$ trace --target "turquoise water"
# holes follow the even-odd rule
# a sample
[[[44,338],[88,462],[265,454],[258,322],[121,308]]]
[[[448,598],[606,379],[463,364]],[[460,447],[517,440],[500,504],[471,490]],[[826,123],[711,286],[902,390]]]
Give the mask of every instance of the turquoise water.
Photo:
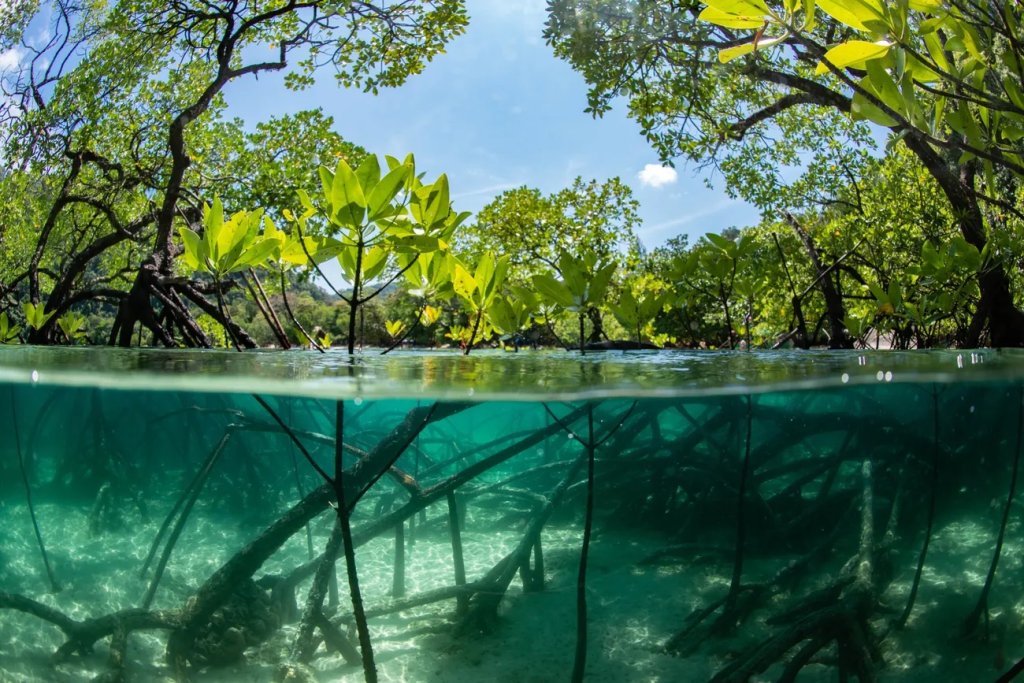
[[[0,348],[0,681],[164,680],[244,681],[364,679],[347,569],[340,550],[319,609],[306,610],[313,578],[335,526],[347,518],[374,661],[381,681],[562,681],[581,667],[587,681],[893,680],[994,681],[1024,657],[1024,535],[1014,476],[1021,448],[1024,353],[993,352],[764,354],[619,353],[578,357],[557,353],[359,355],[292,353],[262,354]],[[584,577],[579,576],[589,493],[593,510]],[[336,448],[340,440],[344,507],[336,510]],[[304,621],[316,626],[307,645],[300,634]]]

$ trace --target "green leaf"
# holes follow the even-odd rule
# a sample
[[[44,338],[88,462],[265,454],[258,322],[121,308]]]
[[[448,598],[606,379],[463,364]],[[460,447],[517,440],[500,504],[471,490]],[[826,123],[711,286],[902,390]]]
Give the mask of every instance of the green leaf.
[[[205,266],[206,256],[203,252],[204,248],[204,243],[200,236],[186,227],[181,226],[178,230],[184,249],[183,255],[186,263],[192,270],[201,272],[206,270]]]
[[[573,295],[565,285],[547,273],[534,275],[532,279],[534,286],[540,295],[552,303],[567,308],[573,305]]]
[[[613,314],[623,327],[631,331],[640,325],[639,305],[630,288],[626,286],[622,292],[618,303],[610,305]]]
[[[667,292],[661,293],[648,293],[641,303],[639,311],[641,322],[645,324],[656,317],[661,311],[668,296]]]
[[[272,238],[263,238],[251,246],[243,252],[237,265],[240,269],[263,266],[267,260],[279,247],[279,242]]]
[[[441,248],[440,241],[437,237],[426,235],[409,235],[394,239],[390,244],[398,253],[411,254],[425,254],[437,251]]]
[[[718,54],[719,62],[725,64],[741,56],[754,52],[756,48],[755,43],[751,42],[737,46],[720,50]]]
[[[955,235],[950,241],[947,251],[952,263],[958,267],[973,273],[979,271],[982,265],[982,260],[980,252],[975,246],[970,244],[961,235]]]
[[[861,79],[859,86],[891,107],[894,103],[898,109],[902,104],[902,96],[888,73],[874,62],[870,62],[866,65],[870,74]],[[860,92],[854,92],[851,108],[851,114],[854,119],[866,119],[885,127],[891,127],[897,124],[896,120],[883,111]]]
[[[925,240],[922,244],[921,251],[921,260],[927,265],[934,269],[937,269],[941,267],[941,257],[938,251],[929,241]]]
[[[388,263],[389,251],[383,247],[375,247],[365,250],[362,262],[362,278],[364,282],[370,282],[380,275]]]
[[[735,254],[737,247],[734,241],[714,233],[707,233],[705,236],[711,244],[720,250],[726,252],[727,255],[731,256]]]
[[[432,187],[432,192],[430,193],[423,221],[426,226],[430,227],[446,219],[450,211],[449,186],[447,176],[443,173],[437,180]]]
[[[613,263],[609,263],[597,271],[594,275],[589,287],[588,295],[583,303],[594,305],[599,304],[603,299],[608,285],[612,276],[617,268],[617,264]]]
[[[308,215],[311,215],[316,212],[316,208],[313,204],[307,192],[300,188],[296,192],[297,197]],[[321,166],[320,171],[323,172],[327,171]],[[327,196],[326,191],[324,196]]]
[[[45,312],[45,304],[36,305],[30,302],[23,303],[23,309],[28,325],[33,329],[37,330],[42,328],[49,320],[53,316],[54,312]]]
[[[219,256],[218,247],[219,237],[223,224],[223,207],[219,197],[215,197],[213,204],[205,207],[203,220],[204,228],[203,240],[204,244],[203,255],[206,260],[211,259],[216,260]]]
[[[208,238],[211,243],[216,242],[218,233],[224,221],[224,212],[222,203],[219,196],[214,198],[213,204],[205,206],[204,217],[204,234],[210,234]]]
[[[370,222],[375,221],[385,216],[390,208],[392,203],[413,170],[410,166],[400,165],[389,171],[374,187],[367,200],[367,205]]]
[[[834,19],[846,25],[861,31],[870,32],[869,24],[877,27],[877,22],[884,21],[885,17],[884,8],[879,0],[817,0],[817,6]]]
[[[280,261],[288,265],[301,266],[306,266],[309,262],[308,252],[310,256],[316,256],[318,252],[318,245],[315,238],[304,236],[301,241],[296,237],[290,237],[281,248],[280,255]]]
[[[831,71],[825,61],[839,69],[852,68],[863,68],[866,62],[883,57],[888,53],[892,46],[892,42],[886,41],[871,42],[860,40],[851,40],[827,50],[823,61],[819,63],[816,69],[816,75],[822,75]]]
[[[406,326],[404,322],[400,320],[389,320],[385,322],[385,328],[389,336],[395,339],[399,338],[405,330]]]
[[[366,200],[357,177],[351,168],[343,158],[339,158],[338,164],[335,170],[328,200],[332,208],[330,219],[338,225],[344,227],[357,227],[362,225],[366,206]]]
[[[334,173],[330,199],[337,206],[344,206],[352,204],[365,207],[366,203],[363,191],[359,179],[344,158],[340,158]]]
[[[487,309],[487,315],[493,327],[501,334],[511,335],[518,331],[520,326],[516,314],[516,312],[511,303],[503,297],[497,297]]]
[[[474,276],[475,281],[479,288],[483,288],[486,283],[490,282],[493,278],[495,266],[495,258],[493,252],[486,252],[480,258]]]
[[[759,29],[764,25],[765,21],[764,15],[751,14],[742,14],[725,12],[713,7],[708,6],[698,16],[698,20],[710,23],[727,28],[750,29]]]
[[[84,329],[86,324],[86,320],[84,316],[74,311],[69,311],[57,319],[57,324],[69,342],[74,342],[84,337]]]
[[[6,312],[0,312],[0,344],[9,344],[18,342],[18,334],[22,328],[18,325],[11,325],[8,316]]]
[[[899,307],[902,301],[902,295],[901,288],[897,280],[892,280],[889,284],[887,292],[888,296],[888,300],[892,303],[894,307]]]
[[[802,0],[802,8],[805,16],[804,19],[804,24],[802,28],[803,32],[809,33],[815,28],[816,18],[815,8],[816,4],[815,0]]]
[[[337,260],[342,270],[344,278],[349,282],[354,282],[356,275],[356,261],[357,247],[350,245],[346,245],[342,247],[337,255]]]
[[[509,255],[504,255],[495,262],[495,271],[486,286],[483,293],[486,301],[492,300],[497,296],[499,291],[505,283],[505,279],[508,275],[509,267]]]
[[[365,157],[356,170],[355,174],[359,181],[359,184],[364,195],[369,195],[381,179],[381,169],[376,156],[371,153]]]
[[[771,14],[769,8],[763,0],[703,0],[708,7],[724,13],[737,14],[755,14],[763,16]]]
[[[228,273],[235,269],[238,260],[248,240],[250,234],[254,234],[259,221],[252,221],[253,215],[241,210],[232,216],[230,220],[224,223],[219,231],[216,243],[216,249],[211,256],[215,271],[220,274]]]
[[[318,172],[321,182],[322,192],[323,196],[326,200],[331,201],[332,193],[332,188],[334,184],[334,173],[324,166],[319,166]],[[302,204],[312,211],[313,205],[307,201]],[[300,201],[302,201],[302,195],[305,195],[304,190],[300,189],[296,192],[300,195]]]
[[[453,273],[452,282],[455,293],[461,298],[471,304],[475,303],[474,294],[477,288],[477,283],[472,274],[460,262],[456,261],[453,267]]]
[[[565,287],[570,291],[575,298],[580,299],[583,297],[586,287],[585,270],[586,266],[583,262],[576,259],[566,252],[561,255],[559,259],[559,269],[561,273]]]

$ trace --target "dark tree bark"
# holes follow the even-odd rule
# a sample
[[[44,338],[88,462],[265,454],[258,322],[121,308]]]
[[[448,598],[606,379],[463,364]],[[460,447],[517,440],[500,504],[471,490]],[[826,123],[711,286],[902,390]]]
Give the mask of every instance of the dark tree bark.
[[[829,342],[829,349],[853,349],[853,342],[846,333],[845,324],[845,308],[840,294],[827,268],[823,263],[812,238],[793,216],[786,211],[784,217],[796,233],[802,242],[815,269],[826,306],[826,313],[832,333]],[[795,300],[794,304],[797,308],[798,316],[802,320],[802,313],[799,308],[799,301]]]
[[[967,337],[960,344],[966,347],[980,347],[982,330],[988,329],[989,344],[996,347],[1024,347],[1024,313],[1015,305],[1008,275],[1000,263],[985,264],[977,276],[981,298]],[[949,201],[954,215],[958,218],[960,231],[966,241],[981,251],[987,243],[985,225],[979,201],[974,191],[975,173],[973,164],[962,165],[949,163],[925,141],[920,134],[911,131],[904,138],[906,144],[915,154],[937,182]]]

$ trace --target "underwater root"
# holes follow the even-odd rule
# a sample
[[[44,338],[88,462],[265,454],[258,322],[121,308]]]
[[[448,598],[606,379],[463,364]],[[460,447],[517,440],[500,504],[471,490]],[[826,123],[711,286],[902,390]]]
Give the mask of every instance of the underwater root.
[[[742,585],[730,596],[724,596],[701,608],[695,610],[687,617],[684,627],[665,644],[664,649],[666,653],[683,656],[693,654],[703,642],[712,637],[729,635],[755,609],[763,603],[767,592],[763,585]],[[712,619],[715,614],[719,615]]]
[[[810,611],[798,610],[784,618],[773,619],[774,623],[784,623],[787,628],[742,653],[712,678],[712,683],[744,683],[782,659],[785,655],[799,645],[804,644],[787,663],[779,679],[780,683],[794,681],[797,675],[820,651],[834,643],[838,654],[838,664],[843,680],[852,675],[863,683],[876,680],[875,668],[883,662],[878,639],[873,633],[868,620],[875,604],[871,592],[860,589],[859,584],[854,584],[850,590],[836,601],[828,601],[824,606]]]
[[[4,592],[0,592],[0,609],[11,609],[35,616],[56,626],[63,632],[67,640],[54,654],[55,661],[64,661],[74,654],[89,654],[98,640],[107,637],[112,637],[111,654],[111,663],[116,669],[101,678],[105,680],[122,680],[128,634],[138,630],[172,630],[180,625],[180,611],[128,609],[81,621],[73,619],[58,610],[21,595]]]
[[[778,680],[790,683],[822,651],[834,645],[835,654],[830,658],[838,668],[842,681],[855,677],[862,683],[876,680],[875,670],[883,661],[880,646],[883,636],[875,635],[869,622],[879,606],[878,598],[890,581],[889,560],[891,538],[888,532],[880,543],[875,539],[873,462],[865,459],[861,468],[859,539],[857,551],[844,565],[837,579],[826,587],[798,598],[791,607],[767,619],[765,624],[778,629],[774,634],[742,651],[712,678],[712,683],[743,683],[780,663],[784,669]],[[683,630],[668,641],[664,649],[671,654],[690,655],[709,637],[727,635],[758,606],[783,593],[811,566],[827,555],[834,540],[853,510],[852,505],[829,536],[810,553],[779,571],[768,583],[756,585],[733,584],[728,595],[692,613]],[[888,529],[893,526],[896,509],[895,503],[890,510]],[[785,656],[796,649],[787,662]]]
[[[744,683],[776,664],[782,663],[788,653],[797,650],[785,663],[778,681],[789,683],[821,652],[834,645],[836,654],[832,659],[846,681],[852,675],[863,683],[876,680],[875,669],[884,662],[879,645],[884,637],[874,633],[869,621],[878,604],[874,589],[850,572],[825,588],[802,597],[793,606],[766,620],[767,625],[781,629],[774,634],[742,651],[712,678],[712,683]],[[779,592],[778,584],[792,579],[793,566],[778,575],[771,585],[748,585],[741,588],[731,609],[726,607],[727,599],[723,597],[692,613],[685,628],[665,645],[666,652],[682,655],[692,654],[709,637],[724,636],[732,631],[736,623]],[[716,619],[709,618],[722,610]]]
[[[584,454],[571,466],[565,476],[547,497],[547,501],[538,511],[531,521],[515,549],[496,564],[480,582],[486,589],[477,592],[470,598],[466,612],[459,621],[455,630],[457,635],[465,635],[489,630],[497,619],[497,610],[512,580],[524,564],[528,563],[532,552],[537,544],[541,532],[555,508],[559,505],[571,483],[576,479],[587,459]]]

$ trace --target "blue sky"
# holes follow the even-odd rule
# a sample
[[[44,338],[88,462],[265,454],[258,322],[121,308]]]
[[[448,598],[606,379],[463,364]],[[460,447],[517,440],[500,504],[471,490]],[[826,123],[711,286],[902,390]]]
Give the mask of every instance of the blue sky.
[[[278,76],[232,83],[225,92],[231,114],[251,123],[290,111],[319,105],[334,118],[338,133],[372,152],[400,156],[414,152],[418,168],[429,176],[448,173],[456,209],[476,212],[502,191],[525,184],[549,194],[569,185],[577,175],[601,180],[617,176],[630,185],[641,204],[641,240],[650,249],[683,232],[693,237],[734,225],[750,225],[759,219],[756,209],[726,196],[718,183],[714,191],[706,188],[702,178],[680,164],[676,180],[656,187],[641,180],[640,172],[659,161],[621,105],[596,121],[586,112],[586,83],[565,63],[555,58],[541,37],[545,16],[545,0],[466,0],[471,19],[466,33],[453,41],[446,52],[400,88],[383,91],[376,96],[339,88],[327,73],[312,89],[297,94],[285,90]],[[672,176],[654,171],[653,176]]]

